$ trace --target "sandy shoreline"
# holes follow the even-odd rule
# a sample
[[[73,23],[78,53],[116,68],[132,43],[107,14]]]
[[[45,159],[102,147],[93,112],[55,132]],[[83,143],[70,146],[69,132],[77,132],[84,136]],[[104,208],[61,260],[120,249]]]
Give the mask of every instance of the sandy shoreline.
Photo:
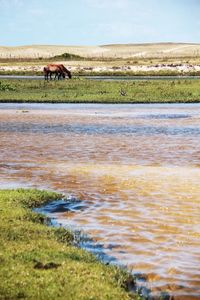
[[[182,74],[186,74],[192,72],[199,72],[200,70],[200,65],[184,64],[176,64],[172,63],[168,64],[164,64],[146,65],[148,66],[140,65],[132,65],[112,66],[100,65],[87,66],[81,65],[81,62],[79,65],[75,65],[71,64],[72,65],[67,66],[66,62],[61,62],[66,65],[69,70],[73,72],[81,72],[83,71],[87,73],[94,72],[100,73],[103,72],[117,72],[132,72],[136,73],[145,72],[163,72],[167,71],[172,72],[176,72]],[[42,65],[21,65],[3,66],[5,65],[0,66],[0,71],[3,72],[38,72],[42,72],[43,70],[44,64],[40,64]]]

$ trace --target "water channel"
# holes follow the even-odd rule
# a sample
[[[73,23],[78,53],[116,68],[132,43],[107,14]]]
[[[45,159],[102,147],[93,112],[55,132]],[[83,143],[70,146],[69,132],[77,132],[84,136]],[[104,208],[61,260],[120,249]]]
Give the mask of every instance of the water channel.
[[[195,76],[185,75],[179,75],[181,76],[175,75],[171,75],[165,76],[165,75],[141,76],[137,75],[133,76],[113,75],[95,75],[97,76],[89,75],[80,75],[78,76],[73,77],[76,78],[84,78],[89,80],[102,81],[136,81],[140,80],[144,81],[153,80],[196,80],[200,79],[200,76],[196,75]],[[10,79],[37,80],[44,80],[44,75],[0,75],[0,79]]]

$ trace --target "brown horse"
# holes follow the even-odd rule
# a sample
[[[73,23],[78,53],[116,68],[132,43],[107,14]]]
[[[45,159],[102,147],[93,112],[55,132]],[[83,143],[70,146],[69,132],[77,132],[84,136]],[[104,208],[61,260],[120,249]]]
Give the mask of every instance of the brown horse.
[[[60,66],[54,65],[49,65],[45,67],[44,66],[43,72],[44,70],[44,74],[45,80],[49,80],[48,79],[52,80],[52,74],[55,74],[55,78],[57,75],[60,80],[60,76],[62,75],[62,72],[60,68],[58,67]]]
[[[72,78],[71,72],[67,69],[63,66],[65,65],[59,64],[50,64],[43,68],[45,80],[49,80],[48,79],[52,80],[52,74],[55,74],[55,78],[54,79],[58,78],[58,81],[61,77],[65,78],[66,73],[68,77],[71,78]]]

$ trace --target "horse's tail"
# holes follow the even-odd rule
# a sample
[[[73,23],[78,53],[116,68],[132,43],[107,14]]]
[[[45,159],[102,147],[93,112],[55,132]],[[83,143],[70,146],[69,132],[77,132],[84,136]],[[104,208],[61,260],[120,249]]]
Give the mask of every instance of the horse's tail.
[[[46,74],[50,71],[49,70],[48,66],[43,68],[43,72]]]
[[[44,67],[43,69],[44,77],[47,81],[48,79],[49,68],[48,67]]]

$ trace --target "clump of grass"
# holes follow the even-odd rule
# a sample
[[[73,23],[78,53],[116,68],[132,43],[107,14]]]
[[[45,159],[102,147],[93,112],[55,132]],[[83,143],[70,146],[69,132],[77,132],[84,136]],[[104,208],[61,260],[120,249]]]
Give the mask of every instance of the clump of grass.
[[[64,228],[60,227],[61,228],[56,228],[54,232],[55,234],[56,239],[60,242],[65,243],[71,244],[72,242],[73,240],[74,242],[74,238],[73,234]]]
[[[5,83],[0,81],[0,91],[15,91],[15,88],[11,85],[9,83]]]
[[[46,218],[33,212],[30,208],[42,205],[48,201],[59,199],[61,195],[51,192],[19,189],[17,190],[0,190],[0,299],[15,299],[19,298],[32,299],[68,299],[72,300],[89,299],[97,299],[101,300],[110,299],[119,299],[124,300],[140,298],[128,292],[130,281],[134,282],[126,272],[113,266],[107,266],[101,263],[92,255],[72,245],[73,239],[73,234],[62,228],[57,229],[46,226]]]
[[[126,96],[127,94],[126,90],[122,88],[121,88],[119,92],[120,96]]]

